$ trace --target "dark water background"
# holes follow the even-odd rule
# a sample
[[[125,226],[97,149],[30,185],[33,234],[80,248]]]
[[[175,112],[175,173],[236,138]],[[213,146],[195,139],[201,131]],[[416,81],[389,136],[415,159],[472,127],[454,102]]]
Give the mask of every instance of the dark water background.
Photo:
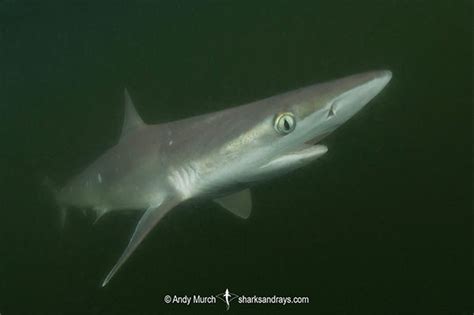
[[[0,1],[0,314],[124,314],[225,313],[224,304],[182,306],[163,303],[164,294],[218,294],[227,288],[240,295],[310,296],[309,305],[232,305],[229,313],[298,314],[468,314],[472,313],[472,1],[350,1],[299,2],[287,1],[175,1],[167,3],[142,0],[133,4],[31,1]],[[325,141],[330,153],[311,166],[254,188],[254,209],[250,220],[241,221],[210,202],[176,208],[151,234],[105,290],[98,286],[124,248],[139,214],[109,216],[96,226],[80,213],[73,214],[63,235],[55,227],[57,211],[40,183],[46,174],[61,184],[117,141],[122,121],[122,90],[127,86],[144,121],[158,123],[223,109],[310,84],[372,69],[388,68],[394,72],[390,85],[362,112]]]

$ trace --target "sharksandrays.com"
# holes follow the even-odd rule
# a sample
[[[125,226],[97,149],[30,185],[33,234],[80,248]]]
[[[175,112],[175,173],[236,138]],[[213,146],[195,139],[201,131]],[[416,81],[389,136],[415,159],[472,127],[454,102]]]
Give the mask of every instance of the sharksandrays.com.
[[[281,305],[283,306],[293,304],[310,304],[310,299],[306,296],[290,296],[268,295],[252,295],[238,294],[231,292],[227,287],[223,292],[213,295],[187,294],[183,295],[171,294],[164,295],[164,302],[167,304],[176,304],[185,306],[189,306],[199,304],[212,304],[223,303],[227,311],[230,310],[232,304],[266,304]]]

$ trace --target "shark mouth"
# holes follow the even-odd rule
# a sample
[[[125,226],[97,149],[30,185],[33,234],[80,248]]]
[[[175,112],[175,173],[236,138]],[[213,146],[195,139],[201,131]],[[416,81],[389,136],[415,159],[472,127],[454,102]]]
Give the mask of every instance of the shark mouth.
[[[333,132],[326,132],[324,133],[319,135],[313,138],[308,141],[305,142],[305,144],[310,145],[317,145],[321,140],[325,138]]]

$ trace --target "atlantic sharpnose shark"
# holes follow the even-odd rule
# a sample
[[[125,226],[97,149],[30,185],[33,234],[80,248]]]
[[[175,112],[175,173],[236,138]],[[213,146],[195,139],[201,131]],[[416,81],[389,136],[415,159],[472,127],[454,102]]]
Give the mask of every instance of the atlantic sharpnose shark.
[[[70,180],[63,188],[56,190],[55,198],[62,212],[71,207],[83,209],[90,208],[96,211],[97,219],[112,211],[129,209],[146,210],[139,221],[125,250],[103,282],[105,286],[156,224],[173,208],[184,201],[194,198],[211,199],[241,218],[248,218],[251,211],[251,194],[249,188],[255,183],[306,165],[325,154],[328,149],[320,141],[353,116],[384,88],[393,76],[389,70],[358,74],[325,83],[313,85],[237,107],[176,121],[154,125],[146,125],[137,113],[127,90],[125,90],[125,114],[122,132],[118,143],[107,151],[81,173]]]

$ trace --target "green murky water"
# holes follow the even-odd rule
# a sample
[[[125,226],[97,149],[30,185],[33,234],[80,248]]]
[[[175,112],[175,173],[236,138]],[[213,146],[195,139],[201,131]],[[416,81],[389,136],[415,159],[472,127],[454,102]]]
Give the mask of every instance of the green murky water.
[[[174,1],[167,4],[142,1],[132,5],[18,1],[0,1],[0,314],[128,314],[225,313],[225,303],[189,306],[163,303],[165,295],[215,295],[228,289],[235,294],[250,296],[309,296],[309,305],[247,305],[232,303],[229,313],[339,314],[469,314],[472,310],[472,168],[472,2],[460,1],[322,1],[306,2]],[[144,120],[153,124],[226,108],[296,88],[358,72],[382,68],[392,69],[394,76],[388,87],[362,112],[325,141],[330,153],[311,166],[254,188],[254,210],[250,219],[242,222],[211,203],[182,206],[175,210],[157,227],[105,290],[98,286],[124,247],[138,217],[136,213],[110,216],[97,226],[91,226],[92,218],[73,213],[63,234],[55,228],[56,209],[40,184],[46,174],[61,184],[117,141],[122,119],[122,89],[128,87]]]

